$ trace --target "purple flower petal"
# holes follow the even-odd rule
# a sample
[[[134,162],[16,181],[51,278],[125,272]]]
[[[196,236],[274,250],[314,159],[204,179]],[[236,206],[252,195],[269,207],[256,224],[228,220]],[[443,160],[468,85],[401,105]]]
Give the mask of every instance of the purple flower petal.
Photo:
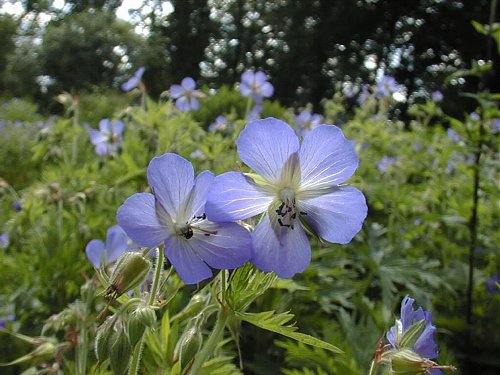
[[[105,245],[103,241],[99,240],[92,240],[87,244],[86,249],[86,253],[87,257],[91,263],[92,263],[95,268],[99,268],[101,263],[101,260],[103,260],[103,255],[105,251]]]
[[[421,356],[429,359],[433,359],[437,358],[439,354],[436,343],[434,341],[434,335],[436,331],[436,327],[431,324],[431,314],[427,313],[425,329],[420,336],[416,341],[413,347],[416,353],[417,353]]]
[[[191,107],[190,108],[190,103],[189,99],[185,96],[181,96],[176,100],[175,105],[179,110],[185,112],[190,111]]]
[[[190,162],[176,154],[168,153],[158,157],[153,158],[148,166],[147,173],[148,181],[154,192],[156,198],[167,214],[174,218],[188,197],[193,187],[194,179],[194,171]],[[140,244],[131,237],[136,242]]]
[[[251,179],[238,172],[228,172],[216,177],[212,184],[207,197],[207,201],[205,207],[205,211],[209,219],[213,221],[219,222],[240,220],[254,216],[263,212],[268,208],[273,199],[271,194],[258,187]]]
[[[155,206],[155,197],[149,193],[137,193],[128,198],[118,210],[117,217],[117,221],[131,239],[140,246],[149,247],[153,247],[158,245],[171,235],[170,229],[159,221]]]
[[[261,71],[256,71],[253,77],[253,83],[256,85],[254,86],[259,86],[266,82],[267,78],[265,73]]]
[[[331,125],[320,125],[307,133],[302,143],[299,154],[301,170],[301,190],[320,189],[329,186],[339,184],[347,180],[354,172],[358,165],[358,158],[351,142],[346,139],[341,131],[338,127]]]
[[[205,235],[207,233],[196,232],[194,236],[188,240],[189,243],[196,252],[200,258],[213,268],[222,269],[233,269],[242,265],[251,259],[252,251],[252,242],[250,234],[245,228],[235,223],[217,223],[206,222],[200,226],[203,230],[216,231],[216,234]]]
[[[185,284],[195,284],[212,276],[212,271],[198,255],[191,245],[189,241],[176,236],[170,236],[165,242],[165,254]]]
[[[300,224],[295,225],[294,229],[281,226],[278,224],[275,212],[265,215],[257,226],[252,234],[253,253],[252,262],[256,267],[266,272],[273,271],[279,276],[283,278],[289,278],[305,270],[309,264],[311,259],[311,250],[308,238]]]
[[[191,97],[188,99],[189,103],[189,110],[198,110],[200,108],[200,104],[197,98],[193,97]]]
[[[181,82],[181,84],[182,88],[186,91],[190,91],[195,89],[196,88],[196,84],[193,78],[189,77],[185,77]]]
[[[205,213],[205,204],[207,199],[207,195],[212,184],[215,178],[214,174],[209,171],[203,171],[195,178],[194,182],[194,186],[191,192],[189,197],[186,201],[186,206],[181,209],[178,216],[179,221],[185,221],[189,220],[193,216],[199,216]]]
[[[90,140],[93,145],[97,145],[101,143],[107,142],[108,138],[108,137],[101,133],[101,132],[91,128],[89,128],[87,129],[90,139]]]
[[[112,134],[111,133],[110,120],[107,118],[103,119],[99,122],[99,128],[102,133]]]
[[[264,82],[261,87],[260,90],[261,95],[264,97],[270,97],[272,96],[274,92],[274,88],[272,84],[268,82]]]
[[[139,78],[135,77],[131,77],[129,80],[121,85],[121,89],[126,92],[130,91],[131,90],[137,86],[139,81]]]
[[[282,169],[286,163],[299,149],[299,141],[292,128],[283,121],[271,118],[253,121],[247,125],[240,135],[237,142],[238,152],[242,161],[267,180],[272,183],[276,183],[280,181]]]
[[[401,304],[400,314],[400,320],[401,318],[403,332],[404,332],[413,324],[414,318],[414,314],[413,305],[415,301],[414,299],[407,295],[403,300]]]
[[[328,241],[334,243],[345,244],[349,243],[356,234],[361,230],[363,222],[367,214],[367,207],[365,197],[358,189],[348,186],[340,186],[331,192],[314,198],[302,200],[299,196],[300,205],[299,210],[308,213],[303,217],[313,228],[318,235]]]
[[[179,85],[175,84],[170,86],[170,96],[175,99],[180,97],[184,93],[184,89]]]
[[[116,225],[109,228],[107,232],[106,243],[106,263],[112,262],[119,258],[127,249],[128,245],[128,237],[124,230],[118,225]]]
[[[121,121],[117,121],[112,124],[113,134],[113,135],[118,136],[120,136],[123,132],[125,124]]]
[[[246,71],[242,74],[241,78],[241,82],[247,86],[251,86],[254,82],[254,78],[255,76],[254,72],[250,71]]]
[[[109,155],[112,151],[112,149],[109,143],[103,142],[95,145],[95,149],[96,153],[98,156],[102,156]]]

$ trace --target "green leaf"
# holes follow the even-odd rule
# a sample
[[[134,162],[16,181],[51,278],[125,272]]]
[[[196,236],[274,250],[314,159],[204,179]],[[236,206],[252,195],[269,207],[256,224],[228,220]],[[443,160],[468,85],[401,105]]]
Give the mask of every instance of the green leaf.
[[[265,273],[258,270],[249,263],[239,268],[232,274],[228,288],[225,293],[224,297],[227,304],[234,312],[243,312],[256,298],[262,294],[273,285],[277,277],[274,273]]]
[[[500,54],[500,23],[492,23],[490,28],[490,25],[484,25],[478,22],[473,20],[471,23],[475,30],[480,33],[486,35],[490,35],[493,37],[497,44],[498,53]]]
[[[464,69],[458,70],[450,75],[445,79],[445,84],[450,84],[452,81],[461,77],[474,76],[480,76],[485,73],[491,71],[493,67],[493,65],[491,61],[484,63],[479,63],[473,60],[471,69]]]
[[[236,316],[241,319],[258,327],[269,331],[274,332],[293,339],[305,344],[328,350],[335,353],[344,353],[341,349],[331,344],[309,335],[297,332],[298,328],[294,323],[286,325],[295,315],[288,313],[283,313],[277,314],[273,311],[265,311],[267,312],[253,313],[249,313],[235,312]]]

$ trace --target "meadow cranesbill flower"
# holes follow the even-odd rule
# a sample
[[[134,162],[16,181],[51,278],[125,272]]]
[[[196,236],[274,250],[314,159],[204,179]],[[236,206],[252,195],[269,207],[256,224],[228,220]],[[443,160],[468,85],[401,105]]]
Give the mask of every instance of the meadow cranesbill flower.
[[[369,85],[366,84],[362,86],[361,91],[358,97],[358,104],[362,105],[363,104],[364,104],[366,100],[370,97]]]
[[[91,129],[87,124],[87,129],[91,142],[95,147],[96,154],[99,156],[104,156],[116,153],[122,142],[122,135],[124,128],[124,123],[121,121],[117,121],[112,124],[108,118],[99,121],[99,130]]]
[[[441,91],[437,90],[437,91],[432,92],[431,97],[433,102],[437,103],[442,101],[444,97]]]
[[[489,120],[489,124],[491,128],[493,134],[500,132],[500,119],[498,118],[494,119]]]
[[[242,74],[239,90],[242,95],[247,97],[249,96],[257,103],[261,103],[263,100],[263,98],[267,98],[272,96],[274,91],[273,85],[267,81],[267,78],[265,73],[261,71],[254,72],[252,71],[246,71]]]
[[[393,157],[384,156],[377,164],[377,168],[378,168],[380,172],[384,173],[387,172],[388,168],[396,163],[397,159]]]
[[[11,322],[15,321],[15,315],[11,314],[6,316],[0,317],[0,330],[2,330],[6,329],[7,323],[7,322]]]
[[[208,128],[209,131],[212,132],[216,132],[218,131],[222,132],[226,130],[228,126],[228,125],[227,121],[225,117],[221,115],[219,115],[215,120]]]
[[[124,230],[119,225],[114,225],[107,230],[106,244],[102,240],[94,239],[89,242],[86,247],[86,255],[90,262],[97,268],[104,264],[105,265],[114,261],[127,251],[129,239]]]
[[[436,359],[439,353],[434,339],[434,335],[436,331],[436,327],[432,323],[432,316],[430,312],[425,311],[420,307],[416,310],[412,309],[415,300],[408,296],[403,299],[401,306],[401,312],[400,319],[397,319],[394,326],[390,328],[386,335],[390,345],[393,349],[409,349],[425,359]],[[420,324],[423,323],[417,335],[412,335],[411,340],[404,336],[415,324]],[[443,373],[438,369],[428,369],[429,373],[435,375]]]
[[[447,131],[447,135],[450,140],[457,143],[461,141],[460,135],[453,129],[452,128],[448,128]]]
[[[492,295],[496,294],[500,294],[500,276],[499,274],[495,274],[490,278],[486,281],[486,286],[488,294]]]
[[[22,209],[22,202],[19,200],[15,200],[12,204],[12,206],[15,211],[20,212]]]
[[[181,111],[187,111],[198,110],[200,106],[199,99],[204,96],[200,91],[195,89],[196,87],[196,83],[192,77],[186,77],[182,80],[180,85],[175,84],[170,86],[170,94],[172,98],[176,99],[175,104],[177,108]]]
[[[310,262],[311,256],[310,244],[303,225],[328,242],[346,244],[358,233],[367,214],[367,208],[363,194],[356,188],[340,185],[354,173],[358,164],[358,159],[351,142],[346,139],[338,127],[331,125],[321,125],[307,133],[301,144],[292,128],[285,122],[272,118],[250,122],[241,133],[237,141],[238,152],[242,161],[257,174],[244,174],[236,172],[228,172],[216,177],[208,196],[206,210],[209,220],[226,221],[242,220],[265,212],[252,234],[253,252],[252,261],[256,267],[264,271],[274,271],[281,277],[290,277],[305,270]]]
[[[7,232],[5,232],[0,234],[0,248],[2,249],[6,249],[9,245],[9,236]]]
[[[321,121],[321,116],[318,114],[312,114],[308,111],[302,111],[299,115],[295,116],[294,119],[296,127],[297,132],[299,136],[304,136],[305,134],[319,125]]]
[[[375,89],[375,95],[379,98],[390,96],[398,90],[398,87],[395,78],[390,76],[382,76],[380,80],[378,82]]]
[[[127,92],[138,86],[140,82],[145,69],[144,67],[140,67],[129,80],[121,85],[121,89],[126,92]]]
[[[153,247],[165,243],[164,253],[186,285],[197,283],[212,276],[210,267],[220,269],[232,269],[240,266],[251,258],[251,244],[250,233],[240,225],[228,221],[215,223],[208,220],[205,213],[205,205],[208,191],[215,176],[209,171],[202,172],[195,179],[193,167],[190,162],[176,154],[167,153],[159,157],[152,158],[146,174],[153,193],[138,193],[128,198],[118,211],[117,218],[119,224],[134,242],[145,247]]]

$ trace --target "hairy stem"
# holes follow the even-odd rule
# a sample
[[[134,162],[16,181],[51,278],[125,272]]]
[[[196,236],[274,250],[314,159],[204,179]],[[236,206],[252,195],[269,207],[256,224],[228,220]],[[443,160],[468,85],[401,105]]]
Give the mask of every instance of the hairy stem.
[[[164,259],[164,255],[163,248],[159,247],[157,251],[157,260],[155,268],[153,281],[150,296],[148,302],[150,306],[154,304],[160,283],[161,276],[163,268]],[[133,355],[130,364],[128,375],[137,375],[139,370],[141,357],[143,348],[145,332],[141,338],[137,343],[134,349]]]

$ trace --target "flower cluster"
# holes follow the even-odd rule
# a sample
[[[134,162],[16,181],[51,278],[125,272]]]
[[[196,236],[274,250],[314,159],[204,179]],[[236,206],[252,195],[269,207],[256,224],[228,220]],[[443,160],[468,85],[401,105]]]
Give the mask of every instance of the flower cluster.
[[[105,118],[99,122],[99,130],[93,129],[87,126],[87,129],[91,142],[95,147],[96,154],[99,156],[108,156],[114,154],[116,154],[122,142],[122,135],[124,128],[124,124],[122,121],[118,121],[111,123],[109,119]]]
[[[309,132],[301,142],[289,124],[273,118],[250,122],[237,139],[239,156],[256,174],[229,172],[216,177],[209,171],[202,172],[195,179],[192,164],[176,154],[167,154],[153,159],[148,167],[147,176],[152,193],[138,193],[129,198],[118,210],[117,221],[133,241],[144,247],[154,247],[163,243],[165,254],[186,284],[196,283],[212,276],[211,268],[222,269],[237,268],[249,260],[262,271],[273,271],[282,277],[290,277],[306,269],[311,260],[311,249],[306,230],[330,242],[346,244],[358,233],[367,214],[367,208],[363,194],[355,188],[342,185],[357,169],[358,159],[351,143],[344,136],[340,129],[332,125],[320,125]],[[259,215],[264,214],[252,233],[235,222]]]

